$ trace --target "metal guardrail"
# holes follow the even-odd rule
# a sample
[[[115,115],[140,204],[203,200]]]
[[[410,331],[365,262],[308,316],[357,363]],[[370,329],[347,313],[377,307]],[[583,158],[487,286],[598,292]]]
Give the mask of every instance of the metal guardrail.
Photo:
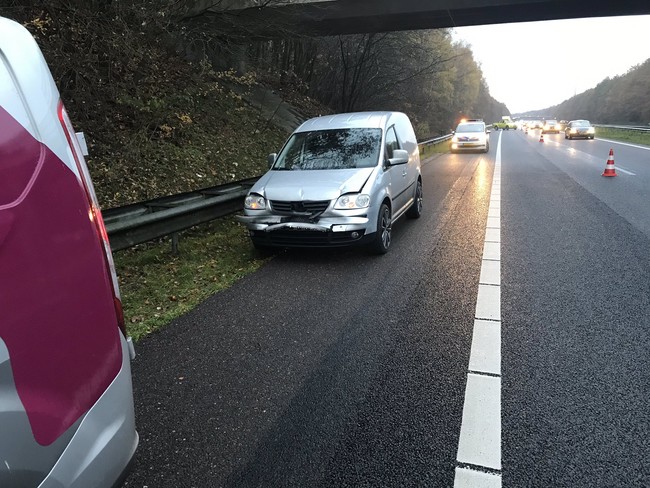
[[[608,128],[626,130],[630,130],[644,132],[650,132],[650,128],[646,127],[638,126],[627,126],[611,125],[597,124],[593,124],[595,128],[596,127]]]
[[[418,142],[418,146],[426,146],[438,144],[442,142],[444,142],[452,138],[454,134],[448,134],[442,136],[430,139],[420,142]]]
[[[106,210],[102,212],[112,250],[116,251],[184,230],[198,224],[204,223],[235,212],[242,208],[244,198],[258,178],[251,178],[209,188],[164,197]]]
[[[258,178],[251,178],[217,186],[163,197],[120,207],[103,210],[102,214],[107,230],[112,251],[121,250],[168,235],[174,236],[179,232],[198,224],[205,223],[241,210],[243,206],[243,200]],[[417,146],[426,146],[443,142],[451,138],[452,134],[443,136],[420,142]],[[172,248],[176,249],[176,241],[172,238]]]

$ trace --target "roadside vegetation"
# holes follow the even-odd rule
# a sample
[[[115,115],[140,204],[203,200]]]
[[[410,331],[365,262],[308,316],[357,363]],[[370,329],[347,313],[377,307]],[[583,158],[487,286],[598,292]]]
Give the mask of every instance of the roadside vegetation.
[[[596,137],[603,139],[609,139],[619,141],[650,146],[650,130],[646,132],[642,131],[597,127],[596,130]]]

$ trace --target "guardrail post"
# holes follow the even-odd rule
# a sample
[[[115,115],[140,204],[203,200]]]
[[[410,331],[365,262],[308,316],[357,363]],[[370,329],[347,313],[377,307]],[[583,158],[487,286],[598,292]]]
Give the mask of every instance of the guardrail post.
[[[179,233],[175,232],[171,234],[171,249],[172,255],[177,256],[179,253],[178,244],[179,246]]]

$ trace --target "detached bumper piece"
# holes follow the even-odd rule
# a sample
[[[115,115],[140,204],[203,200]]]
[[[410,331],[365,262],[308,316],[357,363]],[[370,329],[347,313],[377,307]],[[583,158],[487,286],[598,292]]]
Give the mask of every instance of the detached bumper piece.
[[[338,232],[300,229],[282,228],[270,231],[250,230],[249,233],[251,238],[254,243],[265,246],[284,247],[340,247],[361,244],[364,240],[365,234],[364,230],[355,230],[342,232]]]

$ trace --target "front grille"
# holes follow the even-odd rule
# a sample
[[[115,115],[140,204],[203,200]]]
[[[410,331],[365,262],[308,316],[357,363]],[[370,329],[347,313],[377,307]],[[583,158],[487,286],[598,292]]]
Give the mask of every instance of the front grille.
[[[264,245],[270,245],[282,247],[328,247],[345,246],[353,244],[360,241],[363,236],[363,230],[355,231],[359,236],[355,238],[352,237],[352,232],[326,232],[305,230],[287,229],[280,229],[273,231],[253,231],[251,237],[255,242]]]
[[[270,202],[272,210],[278,213],[290,214],[297,213],[308,213],[312,214],[325,212],[331,202],[329,200],[321,201],[281,201],[271,200]]]

